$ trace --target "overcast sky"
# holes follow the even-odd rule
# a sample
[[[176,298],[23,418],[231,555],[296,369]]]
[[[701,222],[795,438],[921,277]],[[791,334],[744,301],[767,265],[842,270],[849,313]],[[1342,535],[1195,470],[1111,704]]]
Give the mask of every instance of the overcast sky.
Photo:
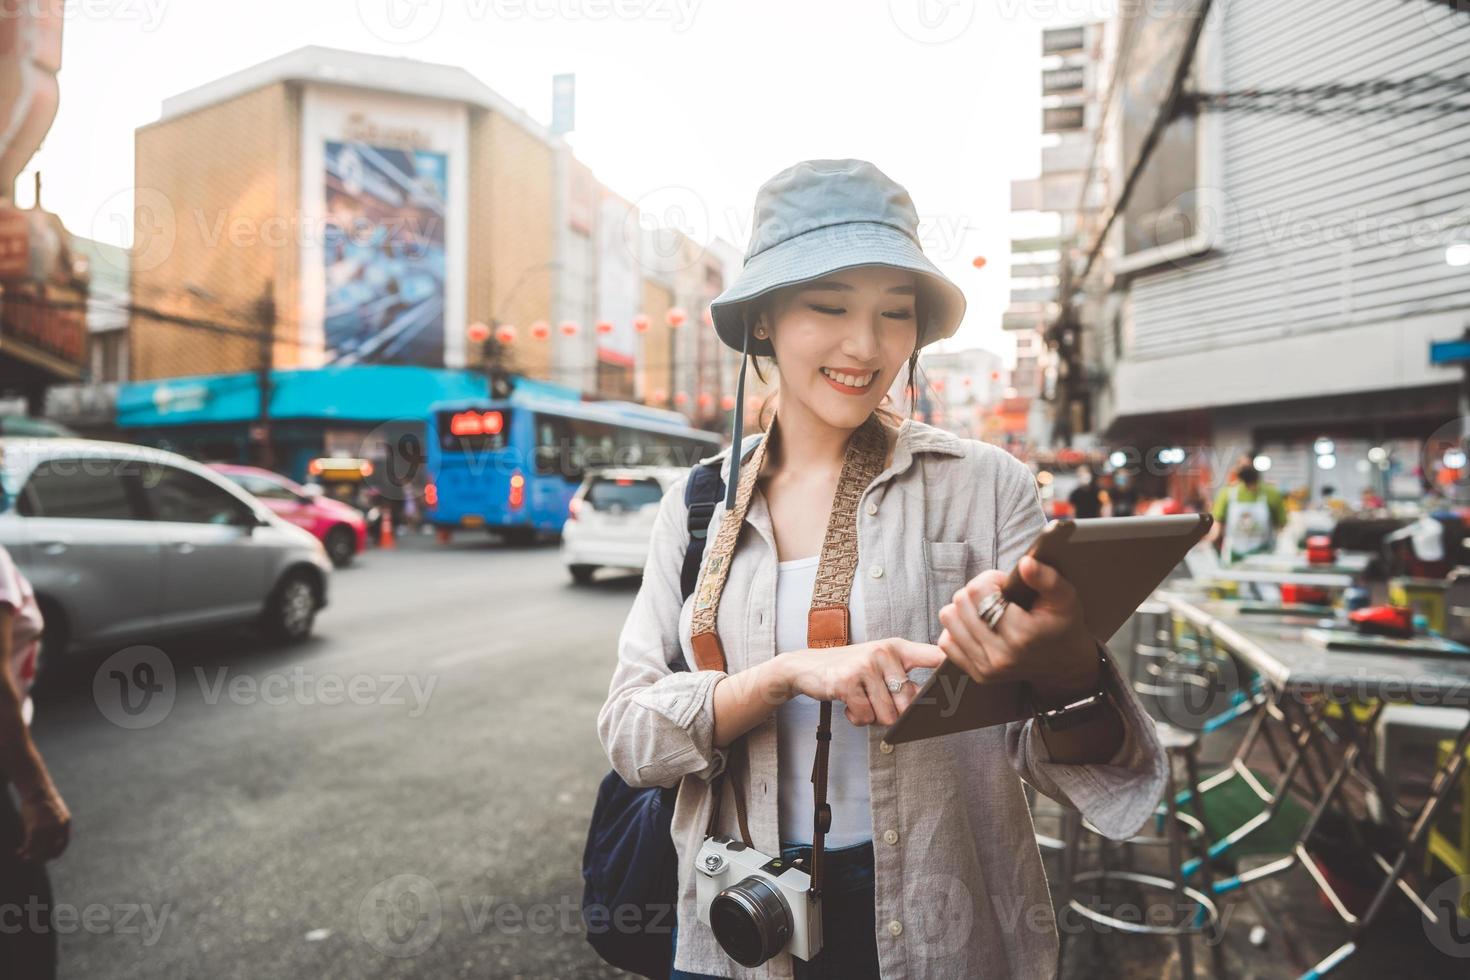
[[[75,234],[128,244],[134,128],[158,119],[162,99],[303,45],[316,44],[462,66],[540,121],[550,121],[551,75],[570,71],[577,75],[577,129],[568,139],[603,184],[630,200],[663,204],[692,196],[703,209],[690,220],[744,249],[754,192],[763,180],[798,160],[823,157],[866,158],[909,189],[925,222],[925,250],[968,294],[969,311],[955,346],[984,346],[1011,357],[1013,343],[998,327],[1007,292],[1007,240],[1039,230],[1009,213],[1009,182],[1040,170],[1039,30],[1108,15],[1106,0],[852,0],[843,4],[776,0],[249,0],[67,0],[60,114],[32,166],[44,174],[43,200]],[[31,203],[29,170],[19,184],[19,203]],[[989,259],[983,271],[971,265],[977,254]]]

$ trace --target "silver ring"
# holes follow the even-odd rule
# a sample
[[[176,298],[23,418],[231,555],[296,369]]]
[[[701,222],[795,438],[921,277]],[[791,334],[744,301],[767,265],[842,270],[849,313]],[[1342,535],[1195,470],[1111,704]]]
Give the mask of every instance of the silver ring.
[[[980,604],[977,610],[979,616],[991,630],[995,630],[1009,603],[999,590],[987,596]]]
[[[906,682],[906,679],[890,678],[886,680],[887,689],[891,693],[898,693]]]
[[[997,590],[984,597],[977,606],[977,616],[988,623],[997,608],[1003,606],[1006,601],[1001,591]]]

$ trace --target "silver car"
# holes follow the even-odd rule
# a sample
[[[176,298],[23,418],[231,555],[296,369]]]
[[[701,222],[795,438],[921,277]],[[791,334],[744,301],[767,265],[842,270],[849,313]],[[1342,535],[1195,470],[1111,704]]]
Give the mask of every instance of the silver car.
[[[317,611],[326,604],[332,566],[322,546],[312,534],[279,518],[249,494],[207,468],[173,453],[130,445],[79,439],[0,438],[0,539],[34,587],[46,622],[44,644],[49,655],[69,648],[122,644],[173,632],[255,621],[275,640],[296,641],[310,634]]]

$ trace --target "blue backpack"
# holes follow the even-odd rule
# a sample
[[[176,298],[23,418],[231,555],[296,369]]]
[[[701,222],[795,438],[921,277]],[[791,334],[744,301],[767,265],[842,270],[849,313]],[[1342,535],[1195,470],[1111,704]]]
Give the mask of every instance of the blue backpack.
[[[672,972],[672,938],[677,906],[677,854],[671,836],[671,821],[678,787],[631,788],[612,770],[601,780],[581,862],[584,884],[582,912],[589,942],[606,963],[657,980],[666,980]],[[691,470],[684,494],[690,540],[681,568],[681,589],[684,600],[694,593],[714,507],[726,493],[718,462],[696,464]],[[672,670],[687,670],[681,655],[669,665]]]

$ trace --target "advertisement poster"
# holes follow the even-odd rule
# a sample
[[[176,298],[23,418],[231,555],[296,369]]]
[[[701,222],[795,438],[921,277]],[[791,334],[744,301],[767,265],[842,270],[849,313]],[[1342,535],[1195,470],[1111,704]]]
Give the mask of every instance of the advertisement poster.
[[[445,361],[447,155],[443,153],[416,149],[382,147],[361,142],[326,140],[324,159],[326,206],[324,244],[325,286],[324,337],[326,363],[344,365],[356,363],[442,365]]]

